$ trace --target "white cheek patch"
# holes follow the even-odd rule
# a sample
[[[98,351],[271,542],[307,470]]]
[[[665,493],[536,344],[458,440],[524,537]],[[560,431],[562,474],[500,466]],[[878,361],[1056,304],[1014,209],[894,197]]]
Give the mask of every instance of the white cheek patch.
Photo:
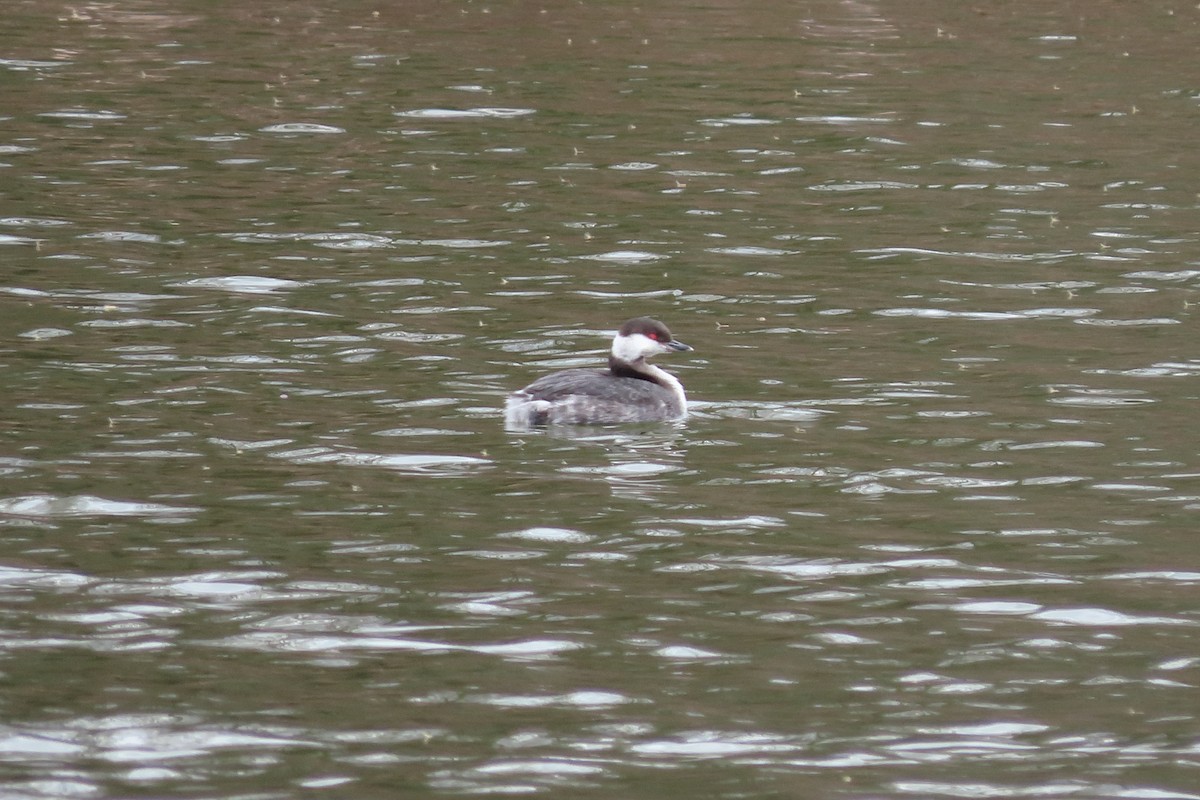
[[[612,351],[613,355],[623,361],[632,362],[650,355],[663,352],[663,345],[641,333],[636,333],[628,336],[619,336],[614,341]]]

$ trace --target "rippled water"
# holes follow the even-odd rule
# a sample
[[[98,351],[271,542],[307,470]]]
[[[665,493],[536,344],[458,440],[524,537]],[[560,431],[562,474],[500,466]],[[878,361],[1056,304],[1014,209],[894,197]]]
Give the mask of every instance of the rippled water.
[[[0,794],[7,798],[395,796],[1200,798],[1195,532],[1200,475],[1193,430],[1200,362],[1191,330],[1200,270],[1194,171],[1196,9],[1114,3],[987,6],[822,1],[812,4],[342,4],[108,3],[61,8],[20,1],[8,13],[0,223],[6,409],[0,464]],[[687,384],[693,413],[680,424],[505,433],[500,410],[506,393],[551,369],[600,363],[614,327],[635,313],[659,316],[696,351],[663,362]]]

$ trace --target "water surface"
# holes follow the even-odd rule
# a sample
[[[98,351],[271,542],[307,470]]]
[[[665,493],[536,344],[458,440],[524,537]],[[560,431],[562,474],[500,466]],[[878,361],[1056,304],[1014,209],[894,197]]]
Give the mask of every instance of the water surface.
[[[1200,363],[1191,331],[1200,267],[1194,180],[1196,93],[1185,72],[1197,45],[1197,10],[1112,3],[974,6],[919,2],[496,5],[440,3],[239,6],[200,2],[13,6],[5,51],[0,232],[6,409],[0,464],[1,787],[10,798],[593,796],[639,798],[1198,798],[1195,520],[1200,501],[1193,423]],[[504,432],[504,395],[551,369],[599,363],[619,322],[643,313],[663,318],[695,351],[669,360],[694,402],[686,422],[633,428]]]

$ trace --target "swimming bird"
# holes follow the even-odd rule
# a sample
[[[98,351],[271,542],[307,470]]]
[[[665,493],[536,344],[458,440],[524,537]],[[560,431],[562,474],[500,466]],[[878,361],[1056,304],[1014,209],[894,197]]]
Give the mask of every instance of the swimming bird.
[[[676,340],[664,324],[650,317],[637,317],[624,323],[614,337],[607,370],[572,369],[548,374],[510,395],[505,406],[506,427],[523,429],[538,425],[580,425],[673,420],[686,416],[686,398],[682,384],[675,376],[647,362],[648,358],[658,354],[692,350],[690,346]]]

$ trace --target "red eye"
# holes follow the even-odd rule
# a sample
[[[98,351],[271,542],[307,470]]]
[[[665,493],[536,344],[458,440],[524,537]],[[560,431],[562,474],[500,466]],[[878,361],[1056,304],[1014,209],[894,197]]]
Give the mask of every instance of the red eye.
[[[651,332],[647,334],[648,338],[652,339],[653,340],[658,341],[660,337],[659,336],[656,332]]]

